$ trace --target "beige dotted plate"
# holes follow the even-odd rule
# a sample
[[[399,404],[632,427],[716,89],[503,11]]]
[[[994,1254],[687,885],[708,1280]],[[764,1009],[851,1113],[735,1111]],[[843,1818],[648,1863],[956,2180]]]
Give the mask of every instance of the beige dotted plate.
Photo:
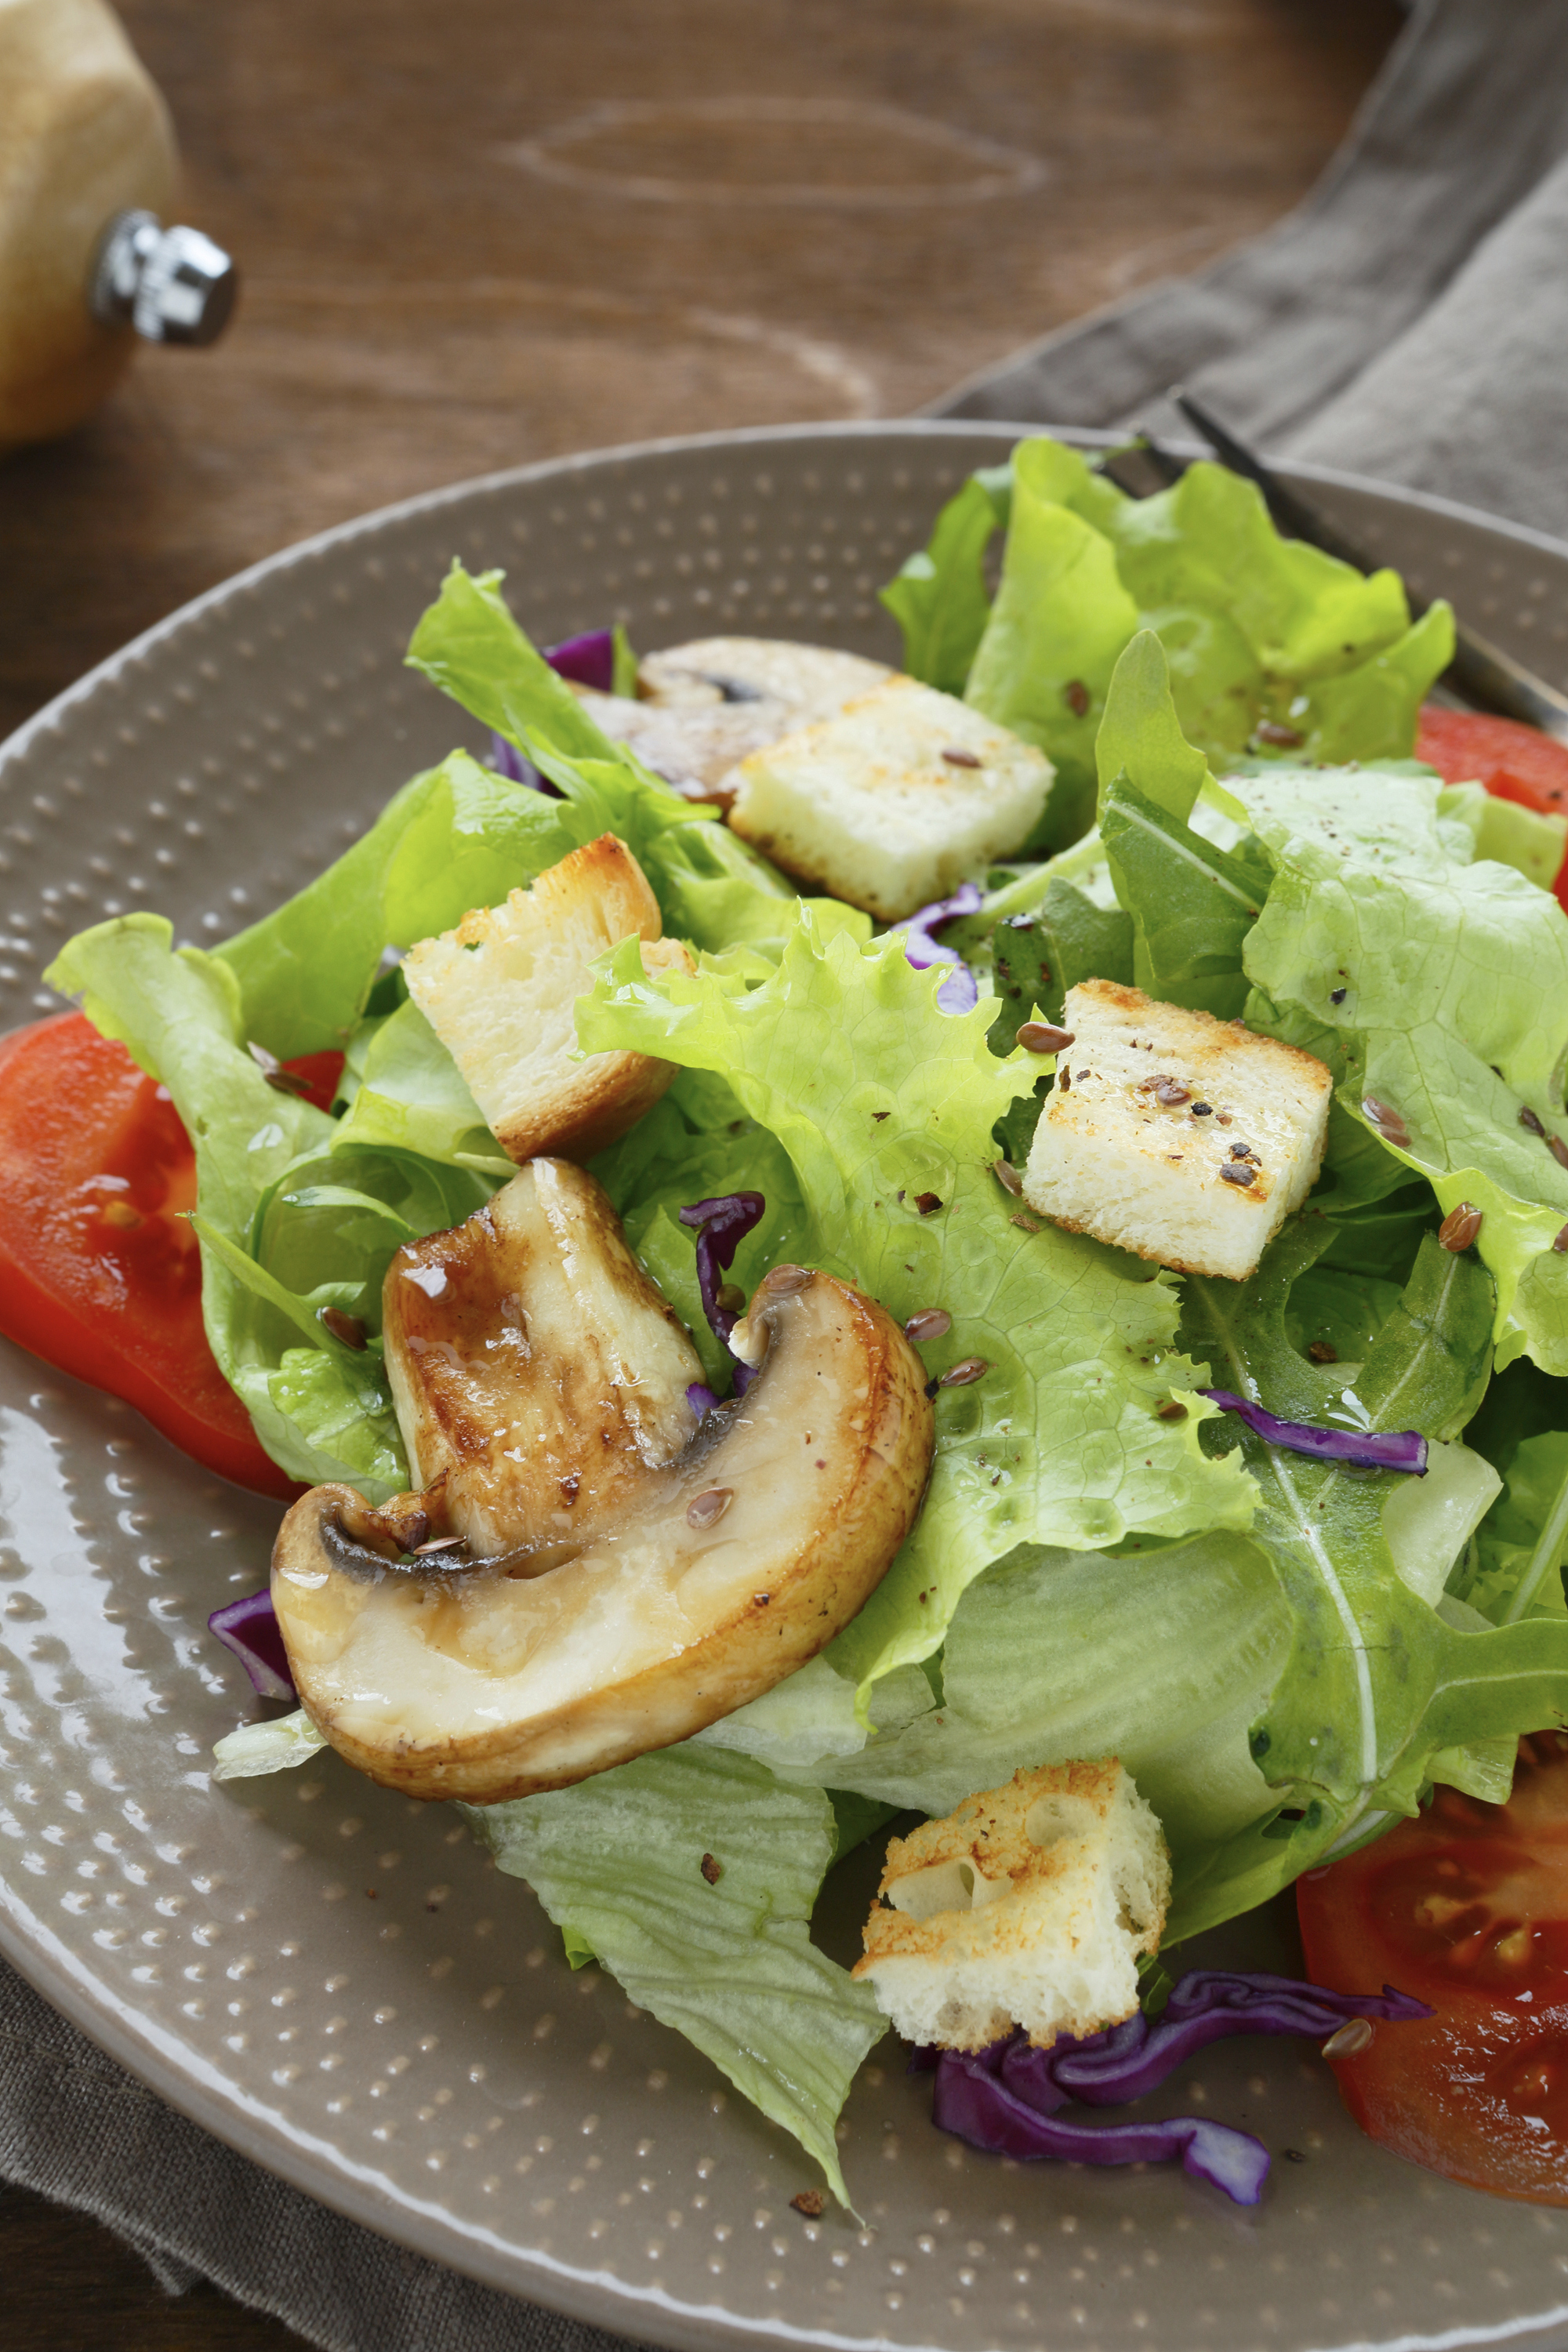
[[[263,1580],[277,1510],[205,1477],[120,1406],[0,1344],[0,1948],[58,2006],[169,2099],[246,2153],[385,2234],[518,2293],[663,2344],[734,2346],[759,2336],[831,2345],[1208,2347],[1560,2344],[1568,2334],[1568,2213],[1492,2200],[1414,2170],[1360,2138],[1310,2045],[1263,2040],[1216,2046],[1156,2104],[1247,2125],[1279,2154],[1262,2208],[1246,2214],[1169,2166],[1142,2174],[1018,2166],[971,2153],[929,2127],[930,2089],[889,2042],[863,2072],[846,2115],[844,2164],[866,2224],[790,2210],[811,2169],[682,2042],[635,2011],[596,1969],[574,1976],[528,1892],[493,1872],[450,1814],[381,1792],[331,1759],[270,1780],[213,1788],[205,1769],[212,1742],[256,1709],[241,1673],[204,1631],[211,1609]],[[894,656],[874,593],[969,467],[1005,453],[1006,428],[918,423],[751,433],[548,465],[430,496],[288,551],[186,609],[76,688],[0,751],[0,1024],[53,1007],[37,974],[69,930],[137,905],[165,909],[194,940],[216,940],[299,887],[366,824],[395,786],[469,731],[453,706],[399,666],[409,631],[450,558],[506,567],[520,617],[546,640],[622,616],[642,647],[721,628],[798,635]],[[1317,475],[1324,505],[1427,593],[1451,589],[1470,618],[1555,677],[1568,677],[1568,549],[1453,508]],[[1292,1969],[1289,1906],[1210,1943],[1205,1956]],[[870,1866],[847,1863],[826,1937],[847,1958]]]

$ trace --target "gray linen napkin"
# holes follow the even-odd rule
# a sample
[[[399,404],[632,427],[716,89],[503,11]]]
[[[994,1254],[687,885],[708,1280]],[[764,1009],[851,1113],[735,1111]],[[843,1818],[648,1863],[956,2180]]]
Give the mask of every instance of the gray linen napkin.
[[[1190,432],[1162,397],[1172,383],[1185,383],[1228,424],[1273,452],[1394,480],[1568,536],[1568,8],[1562,0],[1421,0],[1336,159],[1306,203],[1280,226],[1189,280],[1163,284],[1029,346],[933,403],[931,414]]]
[[[329,2210],[237,2154],[154,2096],[53,2011],[16,1973],[0,1963],[0,2179],[92,2213],[136,2249],[169,2294],[181,2294],[203,2274],[237,2300],[275,2315],[325,2352],[632,2352],[616,2337],[513,2298],[396,2246]]]
[[[1568,535],[1568,5],[1562,0],[1424,0],[1320,189],[1286,225],[1187,283],[1162,287],[1032,347],[937,404],[937,414],[1100,425],[1172,422],[1158,395],[1184,379],[1240,429],[1276,450],[1438,491]],[[469,2282],[337,2217],[217,2143],[132,2081],[0,1963],[0,2176],[96,2215],[140,2250],[172,2293],[202,2273],[331,2352],[619,2352],[616,2339]]]

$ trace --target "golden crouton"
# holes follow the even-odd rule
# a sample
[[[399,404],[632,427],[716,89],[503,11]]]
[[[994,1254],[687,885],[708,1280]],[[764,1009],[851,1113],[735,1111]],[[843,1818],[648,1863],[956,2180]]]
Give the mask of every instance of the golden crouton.
[[[1121,983],[1091,979],[1068,992],[1062,1024],[1074,1042],[1057,1055],[1056,1083],[1038,1122],[1022,1187],[1027,1205],[1069,1231],[1082,1232],[1179,1271],[1240,1280],[1249,1276],[1286,1218],[1303,1202],[1321,1167],[1332,1083],[1330,1071],[1311,1055],[1206,1013],[1155,1001]]]
[[[1138,1958],[1158,1949],[1171,1888],[1170,1866],[1160,1823],[1116,1759],[1022,1769],[1005,1788],[972,1796],[946,1819],[931,1822],[889,1845],[880,1895],[864,1930],[865,1956],[855,1967],[900,2034],[918,2043],[976,2052],[1021,2025],[1037,2047],[1049,2047],[1059,2034],[1084,2035],[1123,2021],[1136,2009]]]
[[[606,834],[539,876],[530,890],[514,889],[504,906],[470,911],[455,930],[416,944],[402,964],[411,996],[447,1047],[489,1124],[508,1154],[520,1163],[542,1153],[584,1160],[618,1139],[659,1098],[676,1075],[674,1065],[630,1051],[579,1056],[574,1024],[574,1004],[594,985],[590,964],[631,934],[639,937],[645,971],[694,969],[681,943],[663,939],[658,904],[635,856],[616,836]]]

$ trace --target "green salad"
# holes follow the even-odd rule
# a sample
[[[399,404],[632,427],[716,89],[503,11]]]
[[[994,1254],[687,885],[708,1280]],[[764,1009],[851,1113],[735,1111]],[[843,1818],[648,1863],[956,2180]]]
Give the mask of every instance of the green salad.
[[[1165,1948],[1235,1916],[1416,1808],[1432,1782],[1504,1798],[1519,1734],[1568,1722],[1568,919],[1544,887],[1546,824],[1410,760],[1418,705],[1453,648],[1445,606],[1412,625],[1403,587],[1278,537],[1251,486],[1202,463],[1160,497],[1134,501],[1069,448],[1038,438],[968,483],[887,592],[911,677],[958,696],[1046,753],[1056,770],[1037,834],[942,933],[980,982],[972,1011],[938,1004],[951,965],[916,969],[906,937],[832,899],[802,899],[767,860],[609,739],[510,617],[500,578],[454,568],[414,635],[409,662],[551,781],[552,798],[458,752],[398,791],[371,831],[296,898],[211,953],[175,946],[168,921],[137,913],[79,935],[48,976],[167,1087],[196,1148],[205,1328],[271,1457],[302,1482],[347,1481],[374,1505],[410,1484],[378,1341],[383,1279],[395,1249],[459,1223],[515,1171],[388,954],[451,927],[608,831],[632,849],[695,971],[647,977],[633,940],[604,961],[575,1016],[582,1048],[656,1055],[680,1071],[663,1100],[591,1167],[719,1387],[729,1364],[703,1318],[687,1203],[745,1189],[767,1202],[732,1271],[747,1293],[772,1265],[796,1261],[852,1281],[900,1321],[941,1307],[952,1328],[921,1349],[931,1375],[979,1358],[985,1376],[936,1391],[936,1459],[916,1528],[858,1617],[813,1662],[696,1737],[556,1792],[468,1810],[475,1834],[538,1895],[576,1966],[594,1958],[810,2151],[842,2198],[834,2126],[854,2074],[887,2023],[870,1994],[812,1943],[812,1909],[836,1857],[900,1808],[937,1816],[1026,1766],[1117,1755],[1161,1818],[1175,1869]],[[1335,1082],[1323,1175],[1246,1282],[1182,1275],[1018,1213],[995,1163],[1024,1164],[1047,1080],[1015,1033],[1092,976],[1308,1049]],[[1235,1392],[1289,1422],[1424,1435],[1426,1475],[1305,1459],[1258,1438],[1207,1391]],[[222,1773],[278,1769],[321,1745],[298,1714],[248,1726],[223,1745]],[[347,1052],[334,1116],[269,1087],[250,1041],[278,1056]],[[1482,1213],[1473,1247],[1442,1247],[1438,1225],[1462,1202]],[[370,1335],[356,1349],[321,1322],[334,1307]]]

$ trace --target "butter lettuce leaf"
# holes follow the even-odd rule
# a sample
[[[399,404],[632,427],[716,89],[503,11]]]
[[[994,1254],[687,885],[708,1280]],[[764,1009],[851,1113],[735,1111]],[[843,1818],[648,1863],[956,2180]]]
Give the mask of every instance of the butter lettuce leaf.
[[[95,927],[68,942],[47,975],[52,986],[81,998],[88,1015],[166,1087],[195,1149],[204,1321],[216,1360],[248,1410],[261,1444],[279,1465],[306,1483],[349,1478],[376,1501],[406,1485],[406,1470],[377,1339],[382,1275],[395,1246],[468,1213],[492,1189],[483,1174],[428,1166],[397,1151],[336,1152],[340,1126],[303,1099],[268,1086],[250,1052],[240,979],[226,960],[190,948],[175,951],[168,921],[141,913]],[[364,1320],[371,1342],[362,1352],[336,1341],[319,1319],[331,1307]]]
[[[689,1743],[624,1764],[564,1790],[463,1811],[502,1870],[524,1878],[583,1958],[590,1951],[638,2006],[685,2035],[766,2116],[794,2136],[819,2165],[839,2202],[848,2205],[833,2130],[856,2071],[887,2027],[871,1994],[811,1943],[808,1920],[839,1840],[833,1804],[820,1790],[786,1788],[753,1759]]]
[[[1090,821],[1096,787],[1095,741],[1118,656],[1143,626],[1158,634],[1170,661],[1176,708],[1185,737],[1215,764],[1247,749],[1296,749],[1309,761],[1340,761],[1409,755],[1422,696],[1452,656],[1452,615],[1439,604],[1414,625],[1398,576],[1385,569],[1367,577],[1308,545],[1279,537],[1257,488],[1215,464],[1194,463],[1173,488],[1145,500],[1128,497],[1079,453],[1044,436],[1020,442],[1012,459],[1007,536],[997,594],[974,651],[965,692],[977,708],[1045,750],[1058,770],[1037,839],[1047,849],[1067,846]],[[925,555],[914,558],[883,596],[906,623],[906,658],[942,664],[948,687],[973,629],[988,515],[1001,500],[986,476],[951,501]]]
[[[411,641],[408,663],[528,757],[564,795],[565,823],[584,842],[613,831],[637,856],[659,902],[667,932],[714,951],[742,941],[779,949],[793,917],[795,892],[773,866],[715,818],[711,811],[672,792],[624,745],[604,736],[588,710],[531,645],[500,596],[501,572],[474,576],[455,562],[437,601],[421,618]],[[869,919],[835,901],[818,901],[822,920],[863,939],[869,934]]]
[[[952,1332],[921,1351],[933,1375],[973,1356],[988,1364],[983,1380],[939,1392],[937,1456],[921,1521],[877,1591],[834,1646],[834,1660],[861,1682],[931,1654],[965,1586],[992,1559],[1025,1542],[1100,1549],[1139,1532],[1171,1537],[1248,1522],[1255,1496],[1233,1461],[1209,1460],[1197,1443],[1204,1375],[1173,1344],[1179,1296],[1173,1277],[1078,1235],[1016,1224],[1016,1204],[991,1173],[993,1123],[1035,1085],[1038,1064],[1020,1053],[999,1062],[984,1043],[997,1003],[990,997],[959,1018],[936,1009],[941,973],[914,971],[896,934],[862,950],[843,935],[825,939],[806,909],[765,981],[705,962],[696,974],[649,980],[624,948],[578,1009],[579,1039],[589,1051],[626,1045],[724,1076],[744,1109],[788,1154],[810,1232],[801,1256],[858,1283],[900,1319],[937,1305],[953,1317]],[[1173,1393],[1189,1402],[1184,1423],[1156,1417]]]
[[[1568,1172],[1549,1149],[1550,1138],[1568,1143],[1563,1104],[1568,1061],[1568,921],[1554,898],[1506,864],[1471,860],[1472,839],[1461,819],[1443,814],[1439,782],[1426,772],[1274,769],[1226,781],[1275,871],[1267,902],[1244,947],[1248,1023],[1316,1052],[1335,1073],[1340,1113],[1329,1156],[1340,1198],[1366,1188],[1352,1179],[1351,1152],[1376,1161],[1384,1184],[1426,1176],[1443,1213],[1467,1200],[1484,1213],[1477,1248],[1497,1282],[1496,1341],[1500,1368],[1524,1352],[1552,1374],[1568,1374],[1568,1257],[1553,1246],[1568,1224]],[[1363,1109],[1368,1098],[1398,1115],[1407,1141]]]
[[[1005,528],[1011,505],[1011,466],[977,470],[939,513],[928,547],[907,559],[894,581],[879,592],[881,602],[901,625],[904,673],[944,692],[962,697],[992,608],[984,573],[985,556],[997,530]]]

